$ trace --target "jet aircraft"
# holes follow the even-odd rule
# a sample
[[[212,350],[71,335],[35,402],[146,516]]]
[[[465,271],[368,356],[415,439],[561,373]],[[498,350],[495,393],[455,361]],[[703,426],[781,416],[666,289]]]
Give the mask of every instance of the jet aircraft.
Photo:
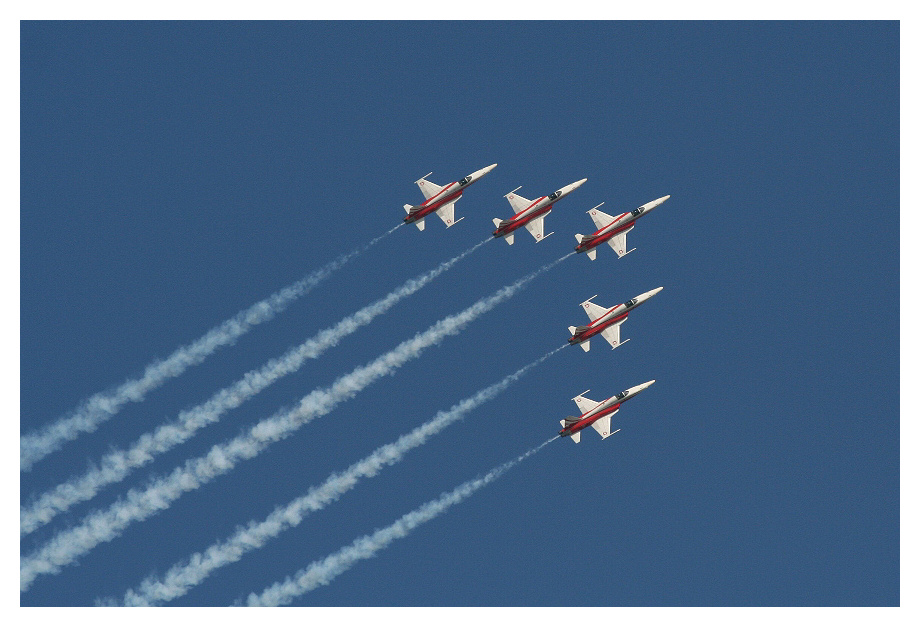
[[[660,287],[639,295],[631,300],[608,309],[591,302],[597,295],[593,296],[580,304],[590,318],[590,324],[582,326],[568,326],[571,336],[568,341],[572,345],[577,344],[586,352],[590,350],[590,339],[599,334],[615,349],[630,340],[620,340],[620,325],[625,322],[630,312],[648,299],[660,292],[664,288]]]
[[[586,252],[589,259],[594,260],[597,252],[595,248],[606,241],[620,258],[636,249],[627,250],[626,237],[628,232],[634,228],[636,220],[669,199],[670,194],[645,204],[630,212],[623,213],[615,217],[602,212],[597,209],[605,203],[598,205],[587,212],[592,218],[598,230],[590,235],[575,234],[578,243],[575,248],[576,253]]]
[[[567,195],[582,185],[587,179],[586,178],[565,186],[548,196],[544,196],[532,201],[515,194],[520,187],[505,195],[511,205],[514,214],[511,218],[503,220],[497,218],[493,219],[496,229],[493,233],[494,237],[504,237],[506,242],[510,245],[514,243],[514,231],[524,226],[538,242],[553,233],[544,234],[544,218],[550,213],[554,203]]]
[[[593,428],[599,433],[603,440],[619,431],[610,432],[610,418],[618,412],[621,404],[630,399],[653,384],[655,380],[650,381],[628,389],[601,402],[597,402],[583,397],[587,390],[573,399],[582,413],[579,417],[570,416],[559,422],[564,427],[559,432],[560,437],[570,436],[575,443],[579,443],[582,430],[589,426]]]
[[[416,182],[426,199],[424,203],[414,206],[405,203],[404,208],[408,215],[404,219],[404,223],[414,223],[420,231],[425,229],[425,217],[433,212],[449,227],[463,219],[454,220],[454,205],[467,187],[495,168],[498,164],[493,164],[475,172],[459,181],[452,182],[442,187],[425,179],[432,173],[427,174]]]

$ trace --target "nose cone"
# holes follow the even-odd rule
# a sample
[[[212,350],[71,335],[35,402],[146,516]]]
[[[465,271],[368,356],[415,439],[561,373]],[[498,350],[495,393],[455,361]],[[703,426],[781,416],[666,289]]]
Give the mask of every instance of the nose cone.
[[[659,293],[664,287],[659,287],[644,293],[636,297],[636,300],[640,303],[645,301]]]
[[[633,397],[646,389],[656,382],[652,380],[647,382],[631,388],[627,389],[627,400]]]
[[[582,185],[588,180],[585,178],[565,186],[560,189],[560,197],[567,195]]]
[[[493,164],[479,170],[470,175],[473,181],[477,180],[494,169],[498,164]]]
[[[665,196],[657,199],[645,204],[643,207],[645,211],[649,211],[655,208],[663,203],[670,198],[670,194]]]

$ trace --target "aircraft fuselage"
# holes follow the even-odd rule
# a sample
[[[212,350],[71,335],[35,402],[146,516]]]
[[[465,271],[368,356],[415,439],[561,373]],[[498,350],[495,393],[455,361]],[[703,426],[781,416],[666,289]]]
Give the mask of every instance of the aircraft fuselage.
[[[560,438],[570,436],[588,427],[601,418],[615,412],[619,409],[621,401],[615,397],[611,397],[592,410],[584,414],[580,417],[579,421],[559,431]]]
[[[598,230],[587,239],[576,246],[574,250],[578,253],[585,252],[606,242],[619,233],[631,227],[634,223],[642,214],[638,216],[633,216],[631,211],[617,216],[613,223]]]
[[[435,195],[430,198],[423,203],[412,208],[411,212],[404,218],[404,222],[408,224],[423,218],[436,211],[443,206],[456,201],[462,194],[465,188],[460,186],[459,182],[453,182],[446,186]]]
[[[553,204],[548,201],[548,197],[544,196],[533,202],[532,205],[526,208],[505,221],[493,232],[493,237],[503,237],[523,226],[529,222],[549,212],[552,208]]]
[[[612,325],[621,323],[626,320],[632,307],[626,308],[621,304],[611,309],[600,318],[583,327],[568,339],[569,344],[575,345],[590,339],[599,334]]]
[[[617,235],[633,227],[636,220],[645,215],[669,199],[671,195],[667,195],[649,202],[629,212],[619,214],[608,224],[586,237],[574,248],[577,253],[586,252],[608,241]]]

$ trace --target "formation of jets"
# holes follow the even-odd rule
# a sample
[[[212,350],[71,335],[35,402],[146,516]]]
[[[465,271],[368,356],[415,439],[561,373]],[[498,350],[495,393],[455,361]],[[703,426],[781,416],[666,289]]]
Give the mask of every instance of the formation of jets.
[[[568,195],[586,182],[586,178],[562,187],[549,195],[530,200],[516,194],[520,187],[505,195],[511,206],[514,215],[506,219],[495,218],[493,236],[504,238],[509,245],[514,244],[514,232],[523,226],[538,243],[553,233],[545,233],[544,222],[556,202]],[[631,211],[612,216],[599,210],[604,202],[587,211],[598,230],[589,235],[576,234],[576,253],[585,253],[590,260],[596,260],[597,247],[606,242],[620,258],[634,250],[627,250],[626,238],[638,219],[647,214],[671,197],[667,195],[649,202]],[[661,291],[661,286],[611,308],[606,308],[591,302],[597,294],[580,304],[591,321],[586,325],[569,327],[569,345],[578,345],[586,352],[590,350],[590,340],[598,334],[615,349],[628,341],[620,339],[620,327],[634,309]],[[495,168],[496,163],[475,172],[460,180],[441,186],[426,180],[430,173],[416,182],[425,197],[425,202],[419,205],[403,205],[407,215],[403,222],[415,224],[419,230],[424,230],[426,216],[435,213],[449,228],[464,218],[455,219],[453,207],[467,187]],[[583,428],[592,427],[604,439],[621,430],[611,431],[611,417],[618,412],[621,404],[651,386],[656,380],[651,380],[599,402],[586,398],[583,393],[573,399],[581,413],[578,417],[570,416],[560,421],[563,428],[559,431],[559,437],[569,437],[579,444]]]

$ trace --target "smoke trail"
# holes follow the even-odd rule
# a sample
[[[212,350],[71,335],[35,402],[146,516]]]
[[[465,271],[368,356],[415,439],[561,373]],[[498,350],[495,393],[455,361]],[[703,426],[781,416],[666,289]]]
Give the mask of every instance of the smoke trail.
[[[76,439],[81,433],[95,431],[100,425],[114,416],[127,402],[140,402],[146,393],[157,388],[171,378],[177,377],[188,368],[201,362],[220,347],[231,344],[254,326],[269,320],[289,306],[292,302],[306,294],[335,271],[402,225],[398,225],[361,248],[343,255],[319,269],[237,314],[192,343],[181,347],[164,360],[150,363],[140,378],[128,380],[112,391],[97,393],[80,405],[72,414],[20,439],[21,459],[21,472],[29,471],[35,463],[63,446],[66,442]]]
[[[511,468],[559,437],[556,436],[520,456],[493,469],[484,476],[460,485],[451,492],[443,494],[438,498],[405,515],[389,526],[357,539],[352,544],[298,572],[292,577],[266,588],[261,595],[250,594],[246,602],[251,606],[274,606],[291,603],[293,599],[322,585],[327,585],[336,577],[351,568],[357,561],[370,558],[395,540],[407,536],[413,529],[443,513],[451,507],[463,501],[479,489],[492,482]]]
[[[311,488],[305,495],[277,508],[262,522],[251,522],[245,527],[241,527],[231,538],[213,545],[201,553],[196,553],[186,560],[171,567],[162,578],[149,577],[140,584],[137,592],[130,590],[126,592],[123,603],[127,605],[149,605],[170,601],[185,594],[193,587],[198,585],[215,570],[240,560],[248,552],[259,548],[288,529],[300,524],[309,513],[323,509],[356,485],[360,479],[373,477],[384,467],[400,461],[406,452],[425,443],[431,437],[484,403],[492,399],[522,377],[527,372],[568,345],[564,345],[548,353],[498,382],[459,402],[448,410],[439,412],[429,421],[391,443],[380,447],[368,456],[342,472],[333,474],[320,486]]]
[[[302,399],[295,408],[281,411],[257,424],[247,432],[223,444],[215,445],[207,455],[188,461],[169,475],[149,482],[145,491],[133,490],[105,511],[98,511],[86,517],[79,526],[60,533],[30,556],[21,558],[20,569],[21,591],[26,591],[38,575],[58,572],[100,543],[112,540],[133,522],[145,519],[163,509],[185,492],[193,490],[216,477],[233,469],[239,461],[252,458],[273,442],[286,438],[313,419],[331,412],[338,404],[351,398],[380,377],[392,373],[406,362],[419,356],[424,349],[438,343],[448,335],[457,334],[470,322],[511,297],[531,281],[575,253],[572,252],[482,299],[463,311],[445,318],[371,362],[339,378],[328,388],[315,390]]]
[[[408,281],[385,297],[347,317],[334,326],[324,330],[279,358],[271,360],[258,370],[250,371],[234,384],[217,392],[204,403],[181,413],[176,420],[140,437],[128,450],[115,451],[105,456],[100,466],[92,469],[81,477],[72,479],[43,494],[27,508],[21,508],[21,537],[42,526],[75,504],[92,498],[105,486],[122,480],[133,470],[152,462],[155,455],[163,453],[191,438],[198,430],[218,420],[226,412],[235,408],[282,377],[299,369],[306,359],[317,357],[349,335],[387,311],[398,302],[416,292],[458,262],[493,238],[489,238],[426,273]]]

